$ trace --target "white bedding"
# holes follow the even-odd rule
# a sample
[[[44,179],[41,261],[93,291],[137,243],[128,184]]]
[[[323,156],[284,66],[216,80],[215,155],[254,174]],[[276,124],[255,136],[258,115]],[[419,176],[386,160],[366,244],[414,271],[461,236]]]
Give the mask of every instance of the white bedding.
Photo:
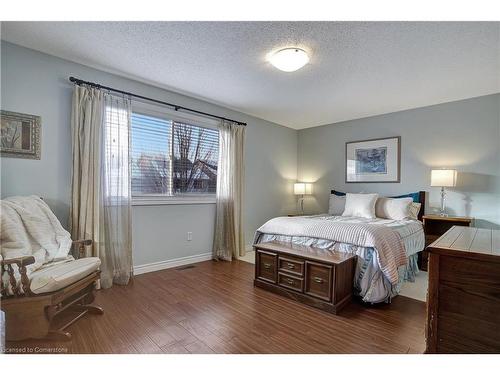
[[[407,265],[409,256],[424,249],[424,241],[423,226],[419,221],[407,219],[403,220],[379,219],[380,218],[371,219],[355,217],[323,215],[316,215],[312,216],[292,217],[280,217],[272,219],[267,222],[257,230],[256,241],[261,234],[306,237],[322,239],[359,246],[373,248],[376,254],[378,266],[386,278],[394,285],[398,283],[399,277],[398,268]]]

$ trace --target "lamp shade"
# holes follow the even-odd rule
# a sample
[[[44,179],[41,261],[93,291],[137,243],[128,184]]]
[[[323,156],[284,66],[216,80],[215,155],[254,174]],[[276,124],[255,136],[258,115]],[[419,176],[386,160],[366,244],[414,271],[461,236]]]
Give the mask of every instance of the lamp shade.
[[[454,187],[456,184],[456,177],[457,171],[453,169],[432,169],[431,172],[431,186],[440,187]]]
[[[312,184],[310,183],[295,183],[294,186],[294,194],[297,195],[308,195],[312,194]]]

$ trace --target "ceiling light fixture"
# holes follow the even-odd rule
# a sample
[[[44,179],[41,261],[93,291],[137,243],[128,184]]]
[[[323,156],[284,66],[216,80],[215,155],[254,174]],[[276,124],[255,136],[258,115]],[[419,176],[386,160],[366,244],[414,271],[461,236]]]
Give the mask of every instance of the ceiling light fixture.
[[[286,48],[278,51],[271,55],[269,59],[272,65],[281,70],[287,72],[292,72],[297,70],[301,68],[309,62],[309,58],[307,54],[304,50],[297,48]]]

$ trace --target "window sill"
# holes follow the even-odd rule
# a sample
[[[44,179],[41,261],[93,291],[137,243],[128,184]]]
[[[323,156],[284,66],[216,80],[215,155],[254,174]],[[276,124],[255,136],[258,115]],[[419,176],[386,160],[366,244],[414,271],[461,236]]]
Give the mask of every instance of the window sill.
[[[149,197],[136,197],[132,199],[132,206],[146,206],[169,205],[186,205],[209,204],[216,204],[216,197],[175,197],[171,198]]]

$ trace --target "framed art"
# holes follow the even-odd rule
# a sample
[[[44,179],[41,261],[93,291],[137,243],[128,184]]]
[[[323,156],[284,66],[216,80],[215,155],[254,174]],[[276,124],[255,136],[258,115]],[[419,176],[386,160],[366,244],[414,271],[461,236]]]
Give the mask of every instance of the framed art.
[[[346,183],[396,182],[400,182],[400,143],[401,137],[395,137],[383,138],[360,141],[346,142]]]
[[[41,118],[38,116],[0,110],[0,155],[3,157],[12,157],[36,159],[40,159],[41,154],[40,145],[40,134]]]

